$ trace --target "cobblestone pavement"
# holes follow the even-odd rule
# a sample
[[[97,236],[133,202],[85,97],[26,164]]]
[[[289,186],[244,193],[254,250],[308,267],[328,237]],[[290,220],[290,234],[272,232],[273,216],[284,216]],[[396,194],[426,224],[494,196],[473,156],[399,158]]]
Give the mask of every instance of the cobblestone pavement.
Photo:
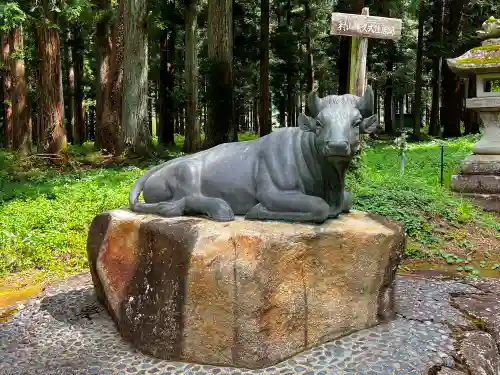
[[[188,375],[231,374],[237,375],[254,374],[301,374],[305,375],[348,374],[428,374],[430,368],[455,367],[456,343],[450,327],[458,326],[474,330],[474,325],[450,304],[450,294],[471,293],[479,294],[484,292],[460,280],[398,276],[396,289],[398,318],[390,323],[361,331],[304,352],[276,366],[260,370],[235,369],[170,362],[151,358],[136,351],[119,336],[115,327],[104,308],[95,300],[90,275],[82,274],[71,278],[60,284],[47,288],[42,295],[29,301],[9,322],[0,325],[0,375],[102,375],[163,375],[184,374]]]

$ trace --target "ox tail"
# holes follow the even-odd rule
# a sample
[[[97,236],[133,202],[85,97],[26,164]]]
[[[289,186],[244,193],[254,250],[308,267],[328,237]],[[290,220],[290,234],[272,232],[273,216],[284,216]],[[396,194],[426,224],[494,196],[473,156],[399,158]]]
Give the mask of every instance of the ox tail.
[[[139,197],[144,188],[146,181],[156,172],[165,166],[169,162],[165,162],[152,168],[141,176],[135,183],[132,188],[129,194],[129,206],[132,211],[146,213],[156,213],[158,209],[158,203],[151,204],[139,202]]]

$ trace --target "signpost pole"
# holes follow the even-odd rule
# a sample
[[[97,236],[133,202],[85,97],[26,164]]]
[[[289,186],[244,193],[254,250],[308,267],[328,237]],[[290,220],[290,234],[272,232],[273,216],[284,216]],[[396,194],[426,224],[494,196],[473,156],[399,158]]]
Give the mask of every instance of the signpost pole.
[[[366,67],[368,44],[368,38],[397,40],[401,38],[402,20],[392,18],[369,16],[369,8],[363,8],[361,15],[341,13],[332,13],[331,32],[332,35],[340,35],[352,37],[349,71],[349,93],[362,96],[366,87]]]
[[[356,73],[358,50],[359,41],[360,37],[351,37],[351,41],[349,61],[349,73],[348,71],[349,77],[349,93],[356,95]]]
[[[364,7],[361,15],[341,13],[332,13],[331,20],[331,35],[337,35],[348,36],[352,37],[349,70],[349,93],[359,96],[364,94],[366,87],[366,70],[368,46],[368,38],[396,40],[401,39],[402,20],[392,18],[369,16],[369,8]],[[361,138],[361,146],[364,140]]]
[[[352,45],[357,51],[354,61],[355,72],[350,72],[351,78],[352,76],[354,82],[353,89],[351,93],[358,96],[362,96],[366,88],[366,70],[368,47],[368,38],[362,37],[353,37],[352,40],[353,40]],[[369,16],[369,8],[366,7],[362,9],[362,15]],[[351,62],[351,68],[353,65]]]

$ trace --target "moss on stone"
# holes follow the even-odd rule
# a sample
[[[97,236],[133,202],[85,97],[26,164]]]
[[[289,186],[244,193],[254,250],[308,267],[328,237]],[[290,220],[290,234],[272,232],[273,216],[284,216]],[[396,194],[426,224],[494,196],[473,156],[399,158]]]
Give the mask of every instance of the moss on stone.
[[[478,47],[471,49],[472,52],[487,51],[500,51],[500,44],[497,44],[493,45],[487,45]]]
[[[500,64],[500,56],[496,57],[475,57],[467,58],[456,60],[456,63],[461,65],[466,64],[482,65],[489,64]]]
[[[490,17],[485,21],[488,23],[495,23],[499,22],[499,20],[492,16]]]

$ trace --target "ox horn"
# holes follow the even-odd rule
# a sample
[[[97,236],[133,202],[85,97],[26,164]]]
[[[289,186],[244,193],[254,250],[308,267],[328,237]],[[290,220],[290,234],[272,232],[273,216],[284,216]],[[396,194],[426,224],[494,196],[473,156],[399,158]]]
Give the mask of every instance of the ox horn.
[[[309,93],[308,98],[308,106],[310,113],[311,117],[315,117],[319,114],[321,106],[321,99],[319,98],[316,90],[314,90]]]
[[[374,113],[374,94],[372,89],[371,86],[367,86],[364,95],[360,99],[358,103],[358,108],[363,117],[366,118],[372,116]]]

